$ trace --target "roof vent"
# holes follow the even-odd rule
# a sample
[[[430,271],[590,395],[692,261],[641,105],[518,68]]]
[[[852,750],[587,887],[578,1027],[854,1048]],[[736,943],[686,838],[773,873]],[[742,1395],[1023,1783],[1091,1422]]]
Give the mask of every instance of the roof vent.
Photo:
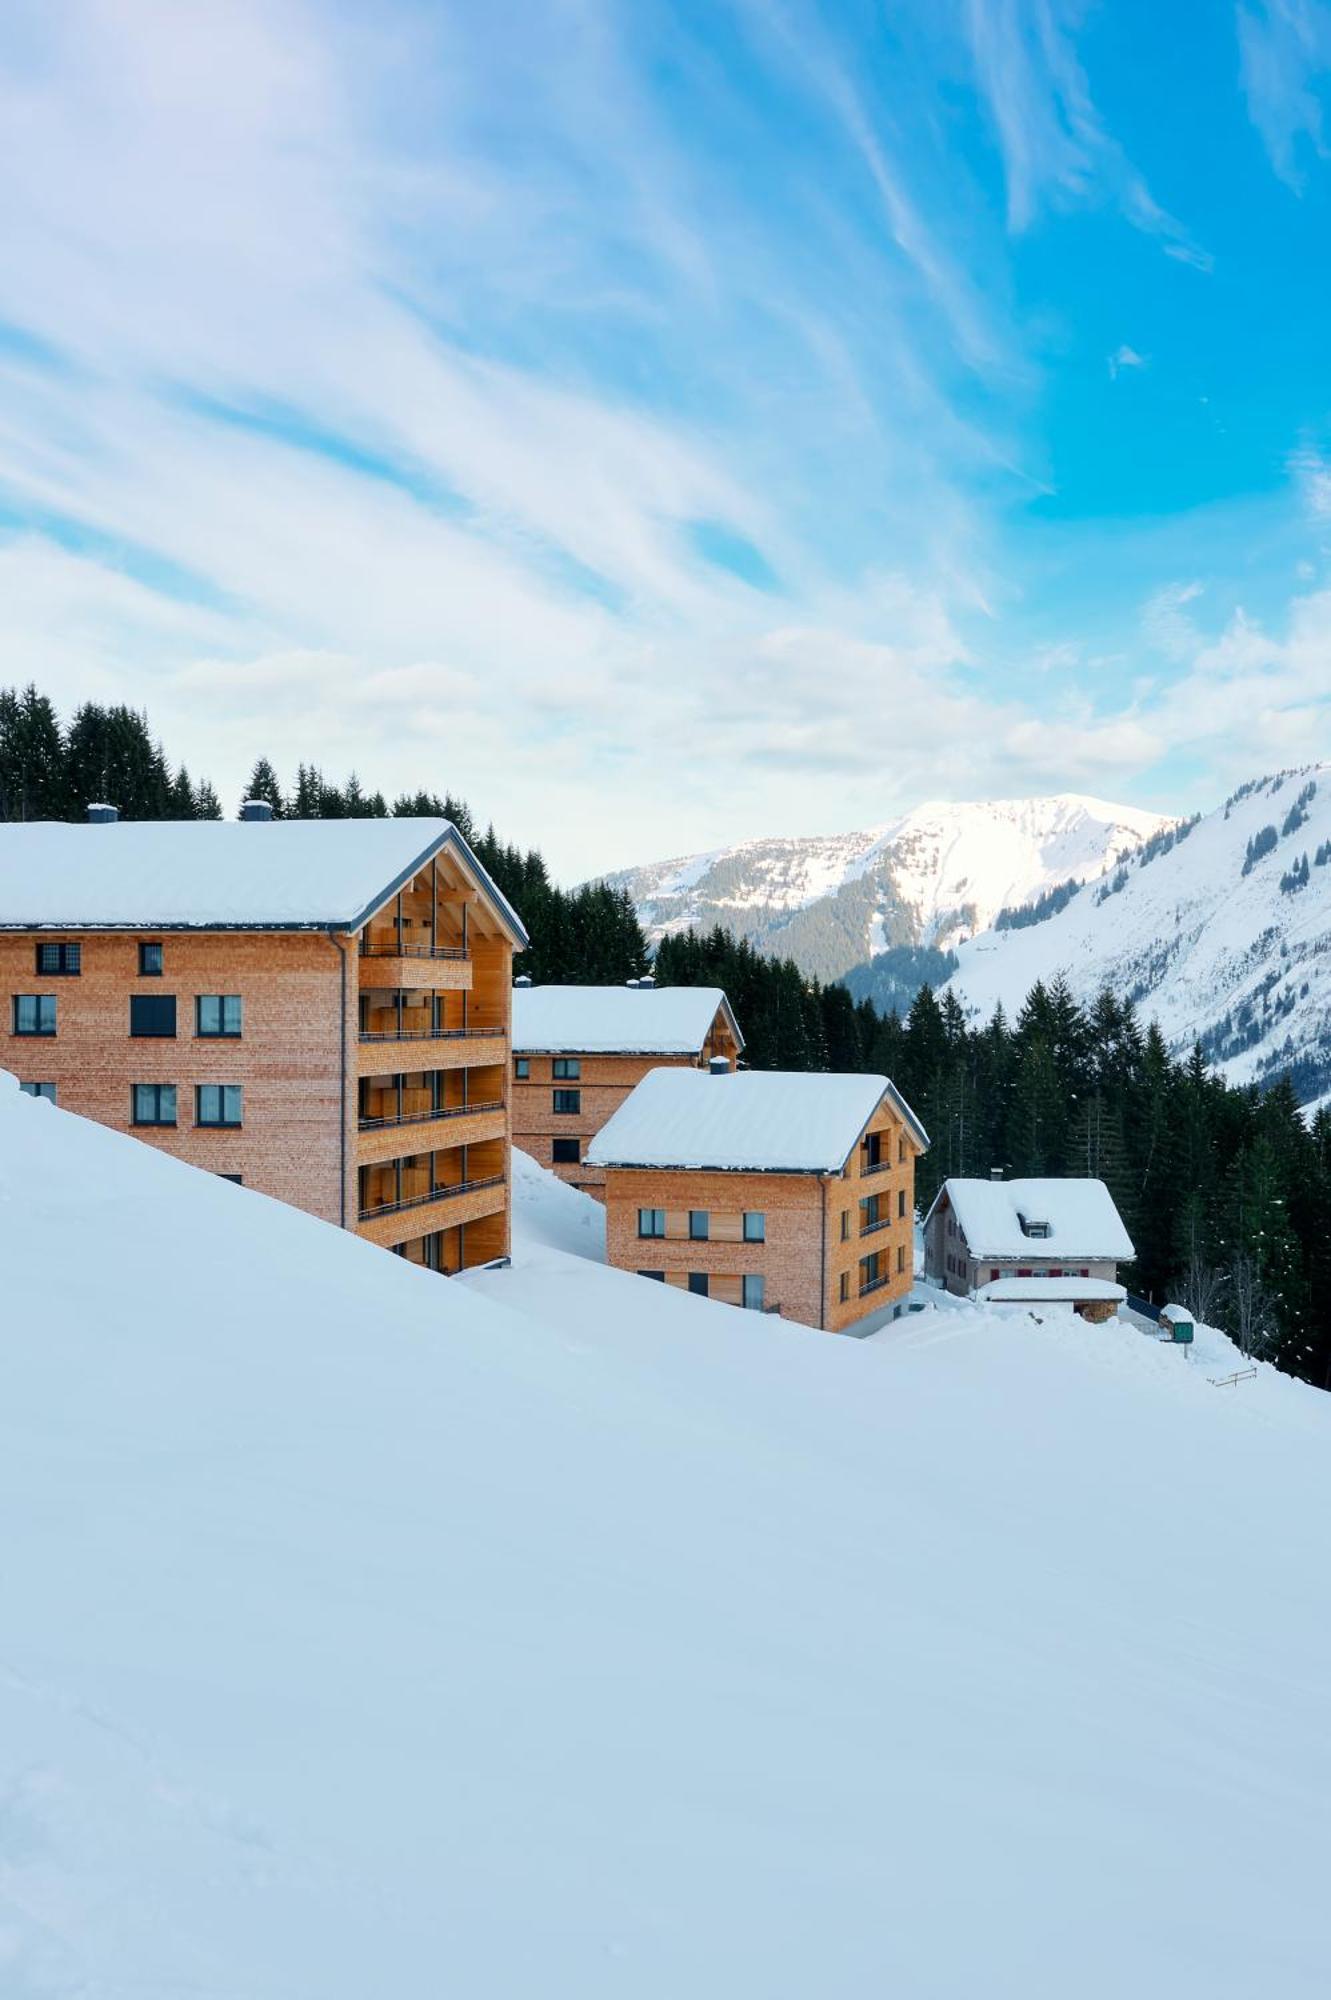
[[[524,973],[517,975],[514,979],[513,984],[515,989],[529,989],[532,985],[532,980],[530,976]]]
[[[636,989],[640,982],[635,978],[630,977],[625,983],[628,988],[632,989]]]
[[[114,823],[118,822],[118,808],[111,804],[99,802],[89,804],[86,810],[87,822],[91,824]]]
[[[270,822],[274,817],[273,808],[269,801],[261,799],[245,799],[241,805],[241,819],[245,822]]]
[[[997,1167],[990,1170],[990,1180],[996,1182],[1001,1182],[1004,1177],[1004,1171],[1002,1167]]]
[[[640,990],[653,990],[656,984],[654,975],[650,974],[645,974],[635,982]]]
[[[727,1057],[715,1055],[710,1058],[708,1066],[708,1074],[715,1076],[730,1074],[730,1066]]]

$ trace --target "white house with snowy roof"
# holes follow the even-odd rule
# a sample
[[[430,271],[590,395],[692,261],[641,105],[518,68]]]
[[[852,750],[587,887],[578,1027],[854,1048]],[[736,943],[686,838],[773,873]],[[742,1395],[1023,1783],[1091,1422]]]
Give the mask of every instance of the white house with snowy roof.
[[[943,1183],[924,1221],[925,1276],[950,1292],[988,1302],[1069,1305],[1091,1321],[1112,1317],[1127,1295],[1117,1280],[1118,1264],[1133,1260],[1135,1250],[1107,1187],[1099,1179],[1046,1177],[1006,1180],[998,1176],[987,1179],[953,1177]]]

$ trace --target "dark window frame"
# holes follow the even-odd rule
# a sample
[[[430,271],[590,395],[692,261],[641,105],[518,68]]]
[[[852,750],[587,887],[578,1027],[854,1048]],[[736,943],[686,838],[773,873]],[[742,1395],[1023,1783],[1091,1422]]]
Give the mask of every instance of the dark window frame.
[[[552,1079],[559,1081],[581,1081],[581,1068],[580,1057],[557,1057],[552,1060]]]
[[[581,1164],[581,1139],[577,1137],[567,1138],[553,1137],[552,1142],[552,1164]]]
[[[197,1083],[195,1087],[195,1128],[214,1130],[241,1130],[244,1122],[243,1095],[243,1083]],[[240,1100],[240,1115],[234,1118],[223,1117],[207,1118],[203,1116],[204,1091],[215,1091],[222,1093],[233,1090],[237,1092]],[[225,1107],[225,1098],[219,1095],[219,1110]]]
[[[530,1058],[525,1056],[514,1056],[514,1074],[515,1080],[528,1080],[530,1076]]]
[[[35,947],[35,969],[37,977],[81,977],[81,943],[49,940],[38,940]],[[43,964],[43,957],[49,954],[54,962]]]
[[[766,1211],[742,1211],[742,1231],[741,1240],[745,1242],[766,1243]],[[750,1230],[750,1222],[756,1222],[757,1226],[756,1230]]]
[[[53,1103],[57,1102],[57,1083],[53,1081],[20,1080],[19,1087],[21,1093]]]
[[[581,1090],[553,1089],[552,1094],[552,1115],[565,1116],[574,1116],[581,1115]]]
[[[762,1311],[765,1307],[765,1275],[761,1273],[746,1273],[741,1275],[741,1305],[743,1309]],[[756,1301],[749,1298],[748,1294],[750,1286],[757,1286],[758,1296]]]
[[[710,1211],[701,1211],[689,1210],[688,1239],[694,1242],[710,1242]]]
[[[131,994],[129,1036],[134,1039],[176,1039],[178,1030],[177,996],[173,994]],[[169,1009],[170,1028],[136,1025],[136,1021],[157,1018],[165,1019]]]
[[[687,1286],[689,1293],[695,1296],[710,1297],[710,1274],[706,1272],[689,1272]]]
[[[666,1235],[666,1210],[662,1208],[648,1207],[638,1207],[638,1237],[642,1240],[663,1240]],[[654,1226],[644,1229],[642,1220],[645,1216],[660,1219],[660,1228]]]
[[[243,1039],[243,996],[239,994],[209,994],[195,995],[195,1039],[234,1041]],[[222,1025],[216,1028],[204,1028],[202,1009],[205,1002],[217,1002]],[[224,1026],[226,1002],[235,1002],[239,1024],[234,1029]]]
[[[139,941],[138,948],[138,977],[161,977],[164,972],[164,946],[162,941]],[[148,963],[148,953],[157,953],[157,962],[154,966]]]
[[[131,1087],[131,1127],[136,1128],[159,1128],[174,1129],[178,1127],[178,1086],[169,1082],[146,1081],[133,1083]],[[141,1116],[139,1095],[141,1091],[153,1093],[156,1115],[150,1116]],[[172,1108],[170,1117],[161,1115],[162,1092],[170,1092]]]
[[[11,1031],[14,1036],[26,1039],[50,1039],[56,1037],[58,1030],[58,1011],[57,996],[52,994],[39,994],[16,993],[12,996]],[[36,1014],[36,1024],[32,1026],[21,1026],[20,1011],[25,1001],[34,1003]],[[42,1025],[42,1017],[48,1006],[50,1014],[50,1025]]]

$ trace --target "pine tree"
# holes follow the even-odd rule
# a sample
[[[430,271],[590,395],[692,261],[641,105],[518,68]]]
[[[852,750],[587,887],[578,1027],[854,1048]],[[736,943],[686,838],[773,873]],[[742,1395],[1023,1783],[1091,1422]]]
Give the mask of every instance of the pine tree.
[[[260,757],[254,766],[245,794],[246,800],[265,801],[271,806],[274,818],[284,817],[284,806],[282,792],[273,766],[267,758]]]

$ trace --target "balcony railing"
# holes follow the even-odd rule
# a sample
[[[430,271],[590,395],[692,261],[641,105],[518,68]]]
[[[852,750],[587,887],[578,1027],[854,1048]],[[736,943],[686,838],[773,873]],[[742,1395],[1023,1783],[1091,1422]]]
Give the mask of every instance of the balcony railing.
[[[382,1204],[360,1208],[359,1220],[363,1222],[381,1218],[426,1205],[505,1184],[505,1175],[499,1174],[435,1188],[431,1191]]]
[[[892,1219],[890,1216],[883,1216],[862,1224],[859,1232],[861,1237],[867,1236],[890,1227]]]
[[[362,945],[359,956],[373,958],[394,958],[405,957],[444,960],[468,960],[471,956],[469,948],[457,946],[431,946],[404,942],[381,945]]]
[[[503,1038],[507,1032],[502,1026],[471,1026],[459,1028],[447,1029],[432,1027],[422,1029],[395,1029],[384,1031],[359,1030],[359,1042],[364,1043],[378,1043],[478,1038]]]
[[[871,1175],[888,1171],[893,1164],[890,1158],[884,1158],[874,1162],[862,1162],[860,1170],[863,1176]]]
[[[859,1296],[863,1297],[887,1286],[891,1281],[891,1274],[890,1273],[862,1282],[859,1288]]]
[[[358,1129],[363,1132],[375,1131],[387,1128],[444,1119],[499,1112],[504,1108],[503,1099],[375,1117],[361,1117],[358,1121]]]

